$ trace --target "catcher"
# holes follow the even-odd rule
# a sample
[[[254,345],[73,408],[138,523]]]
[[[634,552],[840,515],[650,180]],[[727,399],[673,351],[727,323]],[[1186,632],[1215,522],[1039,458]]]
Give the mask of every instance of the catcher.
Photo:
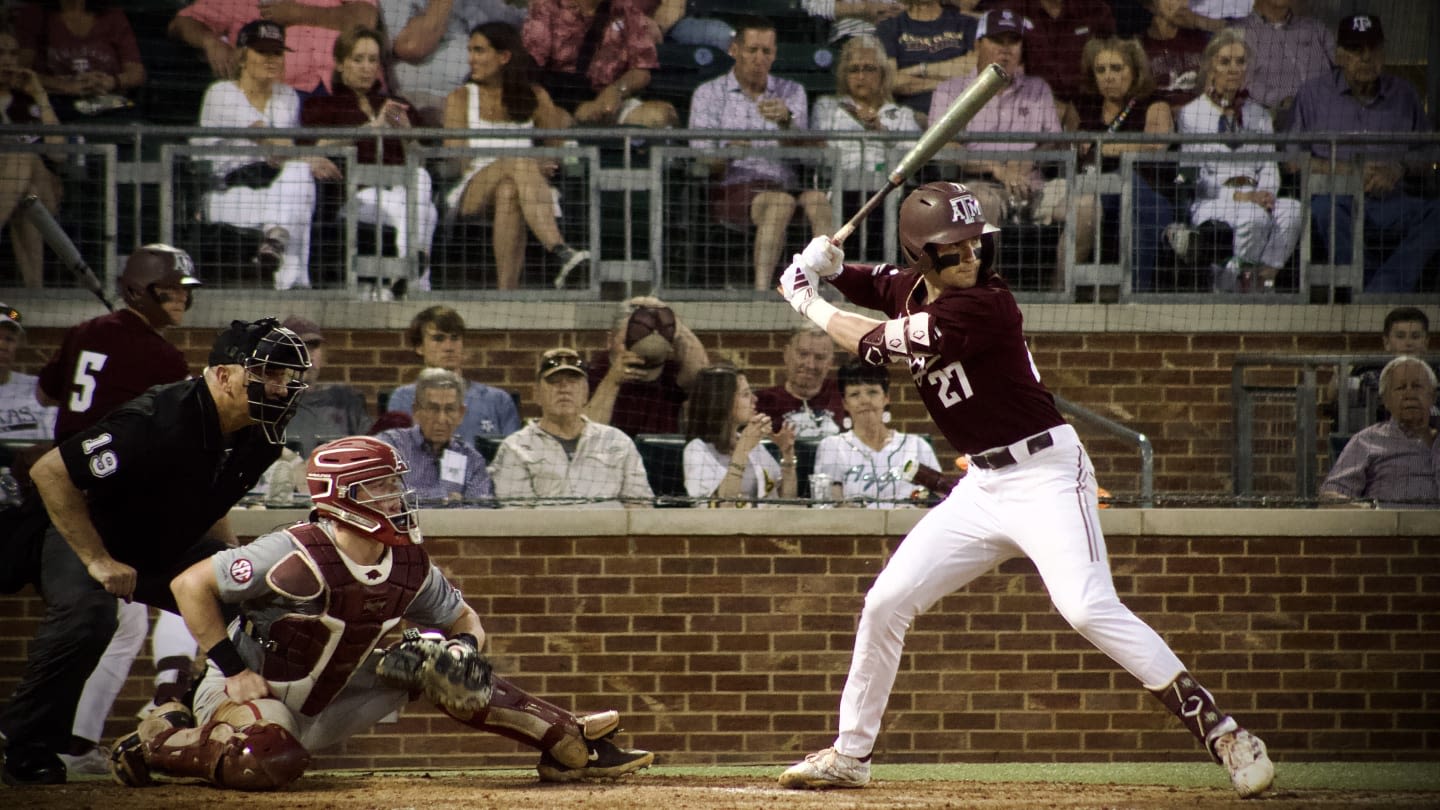
[[[485,637],[480,619],[422,550],[413,492],[405,488],[406,465],[390,445],[370,437],[348,437],[319,446],[308,461],[307,480],[315,507],[310,519],[194,564],[171,582],[181,614],[210,661],[194,696],[194,712],[176,701],[160,707],[111,750],[112,772],[121,784],[150,785],[154,774],[198,778],[222,787],[245,790],[284,788],[308,767],[311,753],[365,730],[421,693],[461,723],[511,738],[542,751],[537,769],[541,780],[558,782],[621,776],[652,764],[651,752],[620,749],[612,740],[620,721],[614,710],[580,717],[530,695],[493,673],[479,650]],[[402,640],[382,652],[374,645],[402,620],[446,630],[448,637],[407,630]],[[221,612],[224,605],[238,605],[240,614],[227,628]]]

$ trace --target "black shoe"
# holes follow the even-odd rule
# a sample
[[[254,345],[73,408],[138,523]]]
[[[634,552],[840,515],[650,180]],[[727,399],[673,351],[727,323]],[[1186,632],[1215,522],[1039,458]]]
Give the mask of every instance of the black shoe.
[[[561,266],[553,283],[556,289],[564,289],[567,279],[572,273],[590,260],[590,252],[583,250],[578,251],[568,245],[562,244],[552,250],[553,255],[561,262]]]
[[[12,747],[7,748],[3,771],[0,775],[5,784],[14,786],[65,784],[67,780],[66,766],[54,752],[34,747]]]
[[[647,751],[621,749],[608,739],[588,740],[589,761],[584,767],[570,768],[555,760],[548,752],[543,754],[537,769],[541,781],[552,782],[568,782],[584,780],[613,779],[650,766],[654,760],[654,754]]]

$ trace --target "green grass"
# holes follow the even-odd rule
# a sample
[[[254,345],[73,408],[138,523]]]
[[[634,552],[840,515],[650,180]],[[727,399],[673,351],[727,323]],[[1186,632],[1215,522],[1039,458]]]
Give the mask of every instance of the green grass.
[[[1088,784],[1164,785],[1187,788],[1207,787],[1228,788],[1230,783],[1221,768],[1203,762],[1189,763],[1042,763],[875,765],[873,779],[893,781],[1049,782]],[[1440,792],[1440,764],[1433,762],[1401,763],[1280,763],[1276,764],[1277,784],[1285,789],[1355,791],[1417,791]],[[650,776],[774,780],[784,768],[780,765],[750,765],[742,766],[656,766],[637,775],[638,779]],[[533,769],[484,769],[453,772],[483,777],[502,778],[534,777]],[[386,771],[400,777],[428,771]],[[330,771],[333,775],[358,771]],[[445,772],[433,768],[430,773]]]

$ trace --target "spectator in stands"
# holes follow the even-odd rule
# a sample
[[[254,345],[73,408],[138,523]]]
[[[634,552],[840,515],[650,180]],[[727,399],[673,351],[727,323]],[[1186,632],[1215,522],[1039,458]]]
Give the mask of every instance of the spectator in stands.
[[[1391,309],[1384,319],[1381,336],[1383,354],[1394,356],[1406,355],[1423,356],[1428,352],[1428,335],[1429,319],[1425,312],[1415,307],[1404,306]],[[1379,395],[1379,375],[1382,367],[1378,365],[1362,365],[1353,368],[1349,381],[1349,387],[1351,422],[1347,425],[1338,425],[1337,430],[1351,432],[1390,417]],[[1440,375],[1440,365],[1432,365],[1432,369]],[[1440,399],[1434,414],[1440,417]]]
[[[1199,165],[1197,169],[1197,199],[1191,206],[1191,223],[1197,225],[1210,219],[1229,223],[1234,232],[1234,256],[1215,280],[1217,290],[1274,292],[1277,277],[1295,250],[1302,227],[1300,201],[1278,196],[1280,178],[1272,144],[1209,143],[1185,144],[1182,151],[1232,155],[1254,152],[1255,160],[1240,162],[1222,160]],[[1203,55],[1201,78],[1204,93],[1178,111],[1177,128],[1182,133],[1241,133],[1270,134],[1274,131],[1267,110],[1246,93],[1250,49],[1241,30],[1229,27],[1214,35]]]
[[[834,344],[823,331],[811,324],[793,330],[784,350],[785,377],[782,384],[760,390],[756,395],[756,410],[772,418],[772,430],[778,432],[787,427],[793,427],[798,438],[817,439],[838,433],[844,413],[844,400],[832,372],[834,365]]]
[[[463,437],[458,430],[466,415],[466,383],[458,374],[443,368],[427,368],[421,372],[414,386],[414,427],[384,430],[375,437],[394,446],[410,468],[406,480],[422,505],[458,505],[494,507],[494,491],[484,456],[476,449],[473,441]]]
[[[1417,292],[1423,271],[1440,246],[1440,200],[1407,194],[1403,184],[1407,172],[1429,173],[1429,159],[1407,166],[1405,150],[1375,144],[1339,146],[1333,156],[1326,142],[1311,143],[1310,172],[1357,176],[1365,197],[1363,209],[1365,235],[1364,288],[1366,292]],[[1306,81],[1297,94],[1291,122],[1291,132],[1419,133],[1432,131],[1417,92],[1406,80],[1384,73],[1384,33],[1378,15],[1358,14],[1341,19],[1336,38],[1338,71]],[[1314,225],[1327,245],[1333,237],[1333,263],[1348,264],[1352,259],[1352,222],[1354,202],[1351,196],[1315,195],[1311,207]]]
[[[1202,54],[1209,39],[1207,31],[1200,27],[1201,20],[1189,10],[1185,0],[1144,0],[1146,8],[1152,13],[1151,22],[1140,41],[1150,60],[1150,66],[1160,97],[1176,109],[1193,100],[1200,93],[1199,76]]]
[[[318,93],[305,99],[300,119],[305,127],[368,127],[374,129],[405,130],[420,123],[408,100],[385,93],[382,87],[384,36],[374,29],[359,27],[344,32],[336,39],[334,53],[336,68],[329,93]],[[407,258],[414,249],[420,270],[416,284],[421,291],[429,291],[428,259],[438,215],[432,199],[432,177],[423,166],[416,166],[412,180],[383,186],[359,186],[354,202],[357,221],[376,226],[391,226],[395,231],[396,255]],[[405,166],[405,141],[400,138],[384,138],[379,155],[373,136],[356,140],[320,138],[319,145],[355,145],[359,164]],[[415,191],[416,231],[418,242],[412,246],[408,219],[409,195],[412,184]]]
[[[700,371],[686,410],[685,431],[687,442],[682,453],[686,492],[691,498],[708,499],[711,505],[750,505],[736,500],[755,501],[772,498],[794,499],[798,491],[795,450],[796,432],[790,424],[777,432],[772,430],[771,419],[755,409],[755,397],[744,374],[729,366],[711,366]],[[782,453],[779,463],[761,444],[763,440],[772,438]]]
[[[671,104],[661,101],[643,101],[635,96],[651,82],[651,71],[659,67],[653,23],[634,0],[531,0],[522,32],[523,44],[542,71],[541,84],[549,90],[557,105],[573,114],[578,124],[594,126],[619,124],[655,128],[674,127],[679,117]]]
[[[654,497],[640,456],[633,441],[620,430],[591,421],[583,414],[588,398],[587,366],[575,349],[563,348],[547,350],[541,357],[537,372],[536,396],[542,415],[503,440],[490,467],[497,497],[508,506],[567,505],[582,508],[648,507]]]
[[[933,116],[932,94],[943,81],[974,73],[977,64],[976,43],[976,20],[952,5],[935,0],[902,0],[905,12],[876,23],[876,36],[883,44],[896,74],[894,92],[896,100],[923,115]]]
[[[722,18],[697,15],[692,12],[710,13],[710,8],[700,9],[700,4],[679,0],[653,0],[640,5],[655,7],[644,11],[651,17],[663,39],[684,45],[705,45],[723,53],[735,35],[733,27]]]
[[[1287,130],[1295,93],[1306,80],[1330,73],[1335,61],[1335,39],[1333,34],[1319,19],[1295,12],[1296,0],[1256,0],[1253,12],[1235,25],[1244,34],[1253,56],[1248,87],[1251,97],[1271,111],[1277,132]]]
[[[1391,416],[1387,421],[1368,427],[1351,437],[1321,487],[1321,503],[1369,506],[1377,508],[1410,508],[1433,509],[1440,505],[1440,443],[1432,410],[1437,390],[1437,376],[1430,366],[1417,357],[1402,355],[1389,362],[1380,374],[1380,391],[1382,399]]]
[[[982,108],[967,126],[968,132],[1061,132],[1054,96],[1044,79],[1027,75],[1022,67],[1028,23],[1013,11],[1003,9],[986,12],[977,29],[976,56],[980,65],[998,64],[1012,79],[1011,83]],[[1047,180],[1034,160],[1007,159],[1003,160],[972,160],[961,166],[962,179],[980,202],[987,222],[1002,224],[1034,223],[1048,225],[1065,221],[1068,189],[1064,177]],[[935,89],[929,117],[936,121],[978,76],[978,70],[947,81]],[[1093,230],[1094,214],[1093,197],[1077,199],[1076,234]],[[971,151],[1013,151],[1040,148],[1040,143],[989,142],[969,144]],[[1064,235],[1058,240],[1056,270],[1051,281],[1053,289],[1064,288],[1063,265]]]
[[[320,444],[341,437],[364,434],[372,421],[368,415],[364,395],[353,386],[334,382],[323,383],[319,382],[326,364],[326,341],[317,323],[309,318],[292,315],[283,322],[283,326],[295,333],[305,344],[310,354],[311,366],[307,376],[309,388],[301,399],[287,428],[287,442],[299,442],[299,457],[306,458]]]
[[[682,407],[699,371],[710,363],[704,347],[695,335],[663,301],[652,297],[635,297],[622,303],[618,317],[609,335],[607,352],[596,352],[588,365],[590,396],[584,415],[598,424],[613,426],[633,438],[641,434],[679,432]]]
[[[861,34],[849,38],[842,47],[836,66],[836,96],[821,96],[815,103],[811,118],[812,127],[818,131],[854,132],[859,131],[911,132],[920,130],[916,112],[895,102],[893,98],[895,68],[886,55],[882,44],[873,36]],[[870,170],[885,163],[888,144],[871,144],[858,140],[835,140],[828,145],[840,154],[839,167],[844,170]]]
[[[275,289],[309,288],[309,243],[316,196],[315,179],[339,180],[341,171],[327,158],[266,159],[258,153],[224,154],[220,146],[289,145],[290,139],[197,137],[191,143],[216,148],[209,156],[211,169],[223,187],[206,195],[205,206],[209,220],[264,231],[254,261],[266,273],[274,272]],[[300,125],[300,98],[294,89],[280,80],[286,60],[286,30],[266,20],[256,20],[243,27],[237,37],[240,59],[239,79],[214,82],[206,92],[198,121],[203,128],[294,128]]]
[[[0,440],[46,440],[52,438],[56,408],[43,406],[37,399],[37,377],[15,371],[18,352],[25,338],[21,311],[0,302]]]
[[[18,204],[27,195],[34,194],[49,211],[56,212],[62,195],[60,179],[51,171],[41,153],[18,151],[0,152],[0,225],[9,222],[12,247],[21,282],[25,288],[36,289],[43,287],[44,243],[37,229],[24,217],[14,218]],[[0,27],[0,123],[0,131],[7,140],[36,143],[40,139],[32,135],[12,135],[13,128],[20,126],[60,123],[42,82],[34,71],[21,67],[18,60],[19,44],[16,35],[7,27]],[[52,136],[49,141],[64,141],[61,136]]]
[[[1086,43],[1080,62],[1087,92],[1076,106],[1079,130],[1089,132],[1167,134],[1175,129],[1171,107],[1154,94],[1154,83],[1144,51],[1137,40],[1113,37],[1095,38]],[[1134,223],[1133,290],[1154,291],[1161,236],[1174,219],[1174,203],[1155,188],[1150,174],[1137,165],[1131,179]],[[1082,167],[1085,173],[1077,180],[1077,191],[1089,191],[1092,186],[1099,195],[1100,216],[1112,223],[1118,222],[1121,186],[1124,180],[1119,176],[1120,155],[1127,152],[1165,151],[1166,144],[1106,143],[1097,157],[1089,143],[1082,146]],[[1076,233],[1076,261],[1087,261],[1094,247],[1094,233],[1083,228]]]
[[[403,95],[412,103],[425,126],[442,126],[445,101],[450,93],[470,77],[469,52],[470,31],[484,22],[504,22],[518,29],[525,20],[525,9],[500,0],[378,0],[385,31],[390,35],[393,58],[389,62],[390,91]]]
[[[904,13],[905,5],[899,0],[801,0],[801,5],[811,16],[833,21],[830,28],[829,41],[833,44],[843,43],[853,36],[876,36],[876,25]]]
[[[290,30],[293,54],[284,65],[283,81],[300,93],[308,94],[328,85],[334,69],[333,48],[339,33],[358,26],[374,28],[379,20],[375,0],[233,0],[197,0],[178,13],[169,26],[170,36],[202,51],[216,79],[231,79],[241,67],[242,29],[259,18]]]
[[[493,240],[499,290],[517,289],[523,269],[527,227],[559,262],[559,287],[570,273],[590,260],[590,252],[571,248],[565,242],[556,221],[555,198],[547,178],[557,169],[555,160],[483,155],[473,158],[463,178],[447,196],[448,206],[462,216],[472,216],[491,211],[494,223]],[[525,150],[534,144],[526,132],[536,127],[554,129],[569,126],[569,116],[553,104],[547,91],[532,81],[532,64],[516,30],[507,23],[489,22],[476,26],[469,36],[470,81],[450,93],[445,108],[445,128],[512,132],[515,136],[446,141],[448,145]]]
[[[1027,40],[1044,46],[1027,49],[1024,62],[1026,74],[1044,79],[1059,103],[1074,106],[1081,95],[1089,91],[1087,74],[1075,70],[1081,62],[1086,42],[1092,39],[1113,36],[1116,32],[1116,23],[1108,0],[1004,0],[1003,5],[1017,11],[1034,26],[1026,32]],[[1067,113],[1063,110],[1060,115],[1062,122],[1067,120]]]
[[[736,36],[728,51],[735,62],[731,71],[697,87],[692,96],[688,127],[694,129],[757,130],[808,129],[808,104],[805,89],[797,83],[770,75],[778,46],[773,22],[763,18],[746,16],[736,20]],[[740,227],[755,226],[754,263],[754,289],[770,289],[784,245],[786,228],[798,207],[804,211],[814,236],[831,233],[833,212],[827,194],[816,188],[793,193],[799,183],[795,171],[784,163],[764,157],[747,157],[715,163],[724,173],[711,201],[715,219]],[[691,141],[691,147],[708,150],[721,146],[745,146],[758,151],[778,146],[776,141],[719,142],[700,139]]]
[[[448,306],[435,305],[422,310],[412,319],[406,334],[407,340],[426,368],[443,368],[461,376],[466,356],[464,344],[466,325],[460,314]],[[463,418],[454,432],[457,438],[469,447],[475,447],[475,436],[506,436],[518,429],[520,425],[515,399],[507,392],[472,380],[463,392]],[[388,400],[387,409],[409,413],[415,416],[416,384],[407,384],[395,389]]]
[[[86,0],[50,0],[44,3],[31,3],[16,12],[16,28],[19,40],[28,46],[20,53],[21,64],[36,71],[56,104],[57,113],[63,122],[83,122],[93,116],[133,107],[126,94],[143,86],[146,76],[136,39],[124,11],[102,2]],[[43,50],[30,50],[43,43]]]
[[[911,500],[927,498],[928,490],[905,479],[902,473],[905,463],[915,461],[937,471],[940,467],[932,446],[922,436],[904,433],[890,428],[889,397],[890,373],[887,367],[866,364],[856,359],[841,367],[837,373],[848,416],[844,419],[848,430],[821,440],[816,451],[814,472],[830,475],[833,490],[831,500],[846,501],[858,506],[886,509],[907,505]]]

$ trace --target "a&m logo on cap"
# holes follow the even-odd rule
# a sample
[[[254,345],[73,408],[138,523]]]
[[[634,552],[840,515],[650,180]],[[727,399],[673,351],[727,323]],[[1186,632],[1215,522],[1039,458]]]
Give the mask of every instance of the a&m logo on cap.
[[[973,195],[967,193],[949,199],[952,212],[952,222],[958,222],[962,221],[967,224],[972,224],[982,218],[982,211],[977,199]]]
[[[1371,18],[1365,15],[1358,15],[1353,17],[1351,22],[1353,31],[1360,33],[1365,33],[1370,31],[1373,26],[1373,22]]]

